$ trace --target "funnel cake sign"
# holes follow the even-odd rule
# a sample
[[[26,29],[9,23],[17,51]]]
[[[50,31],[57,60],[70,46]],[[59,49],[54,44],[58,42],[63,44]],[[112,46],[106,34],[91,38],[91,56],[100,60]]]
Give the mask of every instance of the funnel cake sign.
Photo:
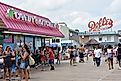
[[[97,22],[93,21],[90,21],[88,25],[89,29],[89,33],[90,32],[100,31],[112,28],[113,24],[113,20],[112,19],[108,19],[105,17],[103,18],[99,18],[101,19]]]

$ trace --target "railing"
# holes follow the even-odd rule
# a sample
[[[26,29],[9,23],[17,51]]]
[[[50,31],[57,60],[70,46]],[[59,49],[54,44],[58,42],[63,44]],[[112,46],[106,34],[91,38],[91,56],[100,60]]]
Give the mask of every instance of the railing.
[[[114,34],[119,34],[115,31],[111,31],[99,32],[88,32],[84,31],[86,32],[79,32],[79,35],[103,35],[101,34],[105,35]]]

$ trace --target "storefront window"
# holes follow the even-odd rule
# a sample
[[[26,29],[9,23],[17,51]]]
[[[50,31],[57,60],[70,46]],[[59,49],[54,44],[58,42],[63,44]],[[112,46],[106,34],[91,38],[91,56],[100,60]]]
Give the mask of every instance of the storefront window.
[[[45,38],[42,38],[41,41],[41,45],[44,46],[45,46]]]
[[[14,35],[14,40],[15,48],[18,48],[19,46],[24,44],[24,36],[20,35]]]
[[[31,36],[25,36],[25,44],[27,44],[29,48],[32,52],[34,51],[33,44],[33,37]]]
[[[43,46],[41,44],[41,38],[39,37],[35,37],[35,45],[36,51],[39,47]]]

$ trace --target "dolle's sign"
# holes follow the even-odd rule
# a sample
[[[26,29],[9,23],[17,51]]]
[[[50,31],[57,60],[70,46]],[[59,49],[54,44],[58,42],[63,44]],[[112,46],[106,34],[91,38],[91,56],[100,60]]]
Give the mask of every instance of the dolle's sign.
[[[36,16],[32,16],[21,13],[20,13],[16,11],[12,8],[7,10],[7,15],[6,13],[7,17],[15,19],[22,20],[24,21],[33,23],[38,25],[47,26],[52,26],[52,23],[50,21],[43,18],[39,18]]]
[[[107,19],[105,16],[104,18],[100,18],[99,22],[90,21],[88,25],[89,29],[89,32],[92,32],[104,30],[112,28],[113,24],[113,23],[112,19]]]

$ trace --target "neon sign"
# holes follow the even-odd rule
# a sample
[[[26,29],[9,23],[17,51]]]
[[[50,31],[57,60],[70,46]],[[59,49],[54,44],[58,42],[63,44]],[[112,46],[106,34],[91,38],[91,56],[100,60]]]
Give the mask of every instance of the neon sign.
[[[105,16],[104,18],[100,18],[99,22],[90,21],[88,24],[89,29],[89,33],[90,32],[100,31],[112,28],[113,24],[113,23],[112,19],[107,19]]]

